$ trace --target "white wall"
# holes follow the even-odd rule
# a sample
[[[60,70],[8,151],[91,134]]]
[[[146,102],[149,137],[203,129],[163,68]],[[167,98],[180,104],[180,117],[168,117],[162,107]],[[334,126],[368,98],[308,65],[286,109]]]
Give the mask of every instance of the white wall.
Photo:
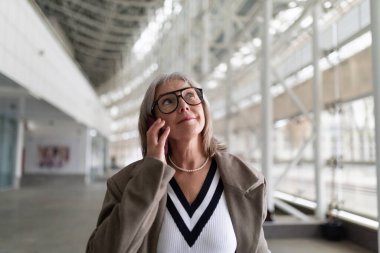
[[[95,92],[86,78],[62,45],[56,34],[53,31],[33,5],[33,1],[23,0],[0,0],[0,72],[17,83],[25,88],[34,95],[43,99],[68,115],[87,126],[97,129],[105,136],[110,135],[110,117],[100,102]]]
[[[37,173],[48,174],[86,174],[86,165],[85,161],[86,157],[86,138],[87,132],[86,128],[73,121],[65,120],[50,120],[48,121],[43,121],[35,122],[32,128],[27,130],[25,140],[25,174],[33,174]],[[38,148],[40,145],[44,146],[48,145],[67,146],[69,147],[69,162],[60,168],[53,168],[39,167]]]

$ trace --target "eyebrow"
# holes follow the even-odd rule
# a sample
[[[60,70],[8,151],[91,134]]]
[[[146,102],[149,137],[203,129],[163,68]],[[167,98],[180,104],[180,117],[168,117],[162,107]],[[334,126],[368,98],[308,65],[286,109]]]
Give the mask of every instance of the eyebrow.
[[[166,95],[171,94],[184,90],[188,88],[194,88],[193,86],[189,86],[187,87],[186,87],[176,90],[168,92],[161,94],[157,97],[158,98],[154,100],[157,100],[163,96]]]

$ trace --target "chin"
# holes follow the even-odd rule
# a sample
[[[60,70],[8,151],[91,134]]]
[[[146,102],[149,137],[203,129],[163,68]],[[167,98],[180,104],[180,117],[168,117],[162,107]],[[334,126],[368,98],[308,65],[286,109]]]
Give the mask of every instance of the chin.
[[[201,136],[202,129],[194,129],[194,127],[191,128],[191,129],[184,127],[179,128],[181,129],[176,129],[176,131],[172,131],[170,134],[170,138],[174,139],[175,140],[190,140],[199,136]]]

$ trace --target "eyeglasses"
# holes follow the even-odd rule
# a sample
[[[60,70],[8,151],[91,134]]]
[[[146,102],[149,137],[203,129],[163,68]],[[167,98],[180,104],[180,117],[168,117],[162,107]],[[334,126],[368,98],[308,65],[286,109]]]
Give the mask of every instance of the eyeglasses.
[[[178,107],[179,101],[179,97],[180,97],[189,105],[199,105],[203,100],[203,94],[202,89],[193,87],[188,87],[182,89],[162,94],[157,99],[153,104],[151,110],[151,111],[154,116],[154,109],[156,105],[161,113],[165,114],[169,114],[175,111]],[[177,95],[178,91],[179,92],[181,93]]]

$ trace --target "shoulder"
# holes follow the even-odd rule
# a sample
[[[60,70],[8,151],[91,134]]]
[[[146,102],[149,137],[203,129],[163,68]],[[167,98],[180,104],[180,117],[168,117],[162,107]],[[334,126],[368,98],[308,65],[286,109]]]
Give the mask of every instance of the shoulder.
[[[241,187],[241,190],[247,190],[252,187],[255,188],[261,184],[265,184],[265,180],[263,174],[251,165],[244,161],[238,157],[226,151],[219,151],[215,153],[215,158],[219,169],[221,174],[223,174],[224,180],[229,184]]]
[[[150,157],[144,157],[144,158],[133,163],[125,167],[118,172],[107,180],[107,185],[110,190],[115,192],[115,191],[120,193],[123,192],[126,186],[132,178],[140,176],[146,179],[144,183],[151,183],[155,180],[162,180],[163,177],[171,178],[174,174],[174,170],[170,166],[166,166],[164,163],[157,159]],[[149,175],[149,177],[145,176]]]
[[[253,174],[257,176],[258,177],[263,177],[262,173],[258,170],[252,165],[243,160],[237,156],[226,151],[220,151],[215,153],[215,158],[218,160],[222,163],[233,167],[239,170],[242,170]]]
[[[130,179],[135,175],[138,165],[142,163],[143,160],[139,160],[130,164],[123,168],[122,169],[107,180],[107,186],[110,188],[116,188],[120,191],[124,191],[123,190]]]

